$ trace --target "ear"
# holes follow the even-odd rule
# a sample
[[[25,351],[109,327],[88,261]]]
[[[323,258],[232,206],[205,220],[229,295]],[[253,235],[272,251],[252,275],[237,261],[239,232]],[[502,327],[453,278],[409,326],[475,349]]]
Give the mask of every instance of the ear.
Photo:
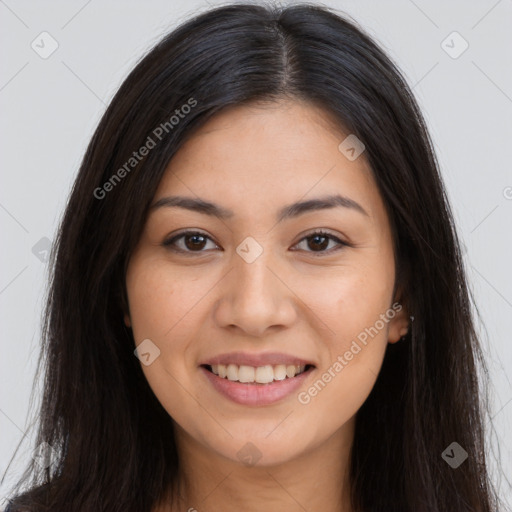
[[[408,333],[410,326],[410,316],[407,307],[403,305],[399,299],[395,299],[392,309],[395,311],[395,316],[389,321],[388,338],[388,343],[395,343]],[[400,297],[401,297],[401,294],[396,294]]]
[[[388,338],[388,343],[396,343],[404,336],[408,333],[410,325],[409,324],[409,316],[405,308],[403,306],[402,308],[389,323]]]

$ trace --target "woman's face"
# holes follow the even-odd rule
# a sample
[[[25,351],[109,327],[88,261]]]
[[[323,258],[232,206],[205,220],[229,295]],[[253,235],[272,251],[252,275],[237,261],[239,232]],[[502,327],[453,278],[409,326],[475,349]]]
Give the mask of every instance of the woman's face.
[[[350,138],[339,148],[349,133],[342,134],[331,125],[325,112],[308,104],[283,102],[276,105],[254,105],[229,108],[207,122],[175,155],[158,187],[145,229],[129,263],[126,281],[130,309],[124,320],[132,328],[144,372],[153,392],[177,425],[180,439],[189,439],[207,453],[250,464],[269,465],[289,461],[340,436],[350,442],[355,415],[374,386],[388,342],[396,342],[407,330],[407,315],[393,296],[395,273],[391,231],[385,208],[360,149]],[[311,207],[335,194],[347,198],[321,207]],[[189,202],[173,206],[169,197],[185,197]],[[193,208],[194,201],[203,201],[216,206]],[[290,208],[294,202],[306,205]]]

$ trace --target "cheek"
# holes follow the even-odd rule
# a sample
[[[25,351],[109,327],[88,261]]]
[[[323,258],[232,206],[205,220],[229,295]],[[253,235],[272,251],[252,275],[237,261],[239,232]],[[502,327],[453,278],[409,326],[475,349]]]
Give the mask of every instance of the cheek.
[[[394,311],[389,309],[393,282],[389,279],[383,279],[383,274],[379,272],[364,271],[358,272],[351,268],[344,276],[340,275],[337,280],[331,280],[327,292],[312,294],[309,305],[319,313],[322,321],[329,328],[324,337],[317,341],[318,354],[324,354],[315,378],[307,388],[297,397],[303,412],[304,421],[322,416],[325,420],[323,427],[327,433],[345,423],[356,414],[372,390],[381,367],[387,345],[389,322],[394,316]]]
[[[220,279],[211,272],[200,271],[193,267],[179,267],[170,265],[166,259],[161,257],[139,257],[134,257],[126,277],[132,330],[136,347],[145,339],[151,340],[160,351],[154,363],[147,366],[143,365],[142,369],[150,385],[162,402],[171,409],[180,405],[179,397],[183,386],[191,390],[194,376],[197,371],[194,353],[197,348],[193,341],[200,338],[199,332],[204,319],[204,304],[208,293]]]
[[[159,355],[148,365],[141,364],[141,368],[151,388],[160,402],[172,417],[184,418],[197,413],[197,403],[190,398],[189,391],[193,389],[193,375],[196,370],[187,354],[199,325],[195,313],[199,311],[201,298],[211,286],[205,286],[204,279],[198,279],[193,270],[177,271],[162,258],[144,257],[133,257],[126,279],[132,329],[134,340],[137,346],[144,340],[148,339],[158,347]]]
[[[375,350],[372,355],[364,354],[355,355],[352,361],[344,363],[337,361],[323,372],[319,372],[316,378],[312,380],[310,385],[297,396],[298,401],[296,419],[300,418],[304,423],[306,429],[318,429],[323,433],[320,437],[328,436],[334,431],[354,417],[369,395],[375,383],[378,372],[373,370],[367,363],[369,358],[375,357]],[[322,417],[322,422],[319,426],[316,418]]]
[[[327,334],[330,339],[330,345],[338,351],[343,349],[348,350],[351,341],[367,329],[373,326],[380,316],[386,312],[390,306],[394,282],[394,274],[392,266],[378,258],[368,258],[366,262],[359,262],[335,268],[320,279],[316,279],[313,287],[310,278],[304,278],[303,289],[308,291],[302,294],[305,303],[316,315],[320,323],[324,325]],[[387,337],[387,322],[383,328],[379,323],[380,337]]]
[[[341,414],[356,412],[371,390],[379,372],[387,345],[389,324],[396,312],[390,308],[394,281],[393,262],[376,255],[367,261],[337,269],[323,285],[309,288],[307,304],[315,313],[319,320],[318,325],[324,325],[324,336],[317,341],[318,353],[323,354],[318,379],[318,385],[305,397],[305,401],[321,394],[322,398],[318,402],[322,402]]]
[[[129,299],[131,320],[134,337],[137,342],[145,338],[154,338],[163,342],[172,336],[173,342],[179,333],[185,331],[191,332],[194,316],[195,308],[205,296],[214,283],[214,279],[206,273],[195,271],[191,268],[178,268],[171,265],[163,258],[148,258],[144,260],[136,261],[127,276],[127,290]]]

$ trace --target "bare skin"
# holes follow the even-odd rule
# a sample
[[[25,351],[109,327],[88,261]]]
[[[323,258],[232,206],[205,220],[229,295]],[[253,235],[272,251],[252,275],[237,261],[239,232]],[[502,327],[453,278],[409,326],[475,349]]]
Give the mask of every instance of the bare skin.
[[[243,510],[249,512],[306,511],[351,512],[348,481],[349,453],[353,441],[355,415],[373,388],[388,343],[396,343],[408,330],[408,317],[405,307],[387,314],[401,297],[393,296],[395,272],[391,229],[385,208],[363,154],[352,162],[337,148],[348,134],[340,131],[324,111],[305,103],[283,101],[278,104],[257,104],[227,109],[210,120],[176,153],[159,185],[153,202],[173,194],[207,200],[233,212],[231,217],[222,219],[177,207],[162,206],[151,211],[141,238],[130,260],[126,278],[129,306],[124,322],[132,328],[136,345],[149,338],[161,352],[150,365],[141,367],[155,395],[174,420],[181,472],[175,489],[181,497],[174,509],[166,499],[153,512]],[[238,404],[216,391],[199,366],[205,359],[235,350],[253,353],[284,352],[313,362],[315,367],[298,391],[271,405],[255,406]],[[277,223],[275,214],[285,205],[338,193],[357,202],[367,213],[340,206],[308,212]],[[235,251],[248,236],[255,240],[263,252],[250,264]],[[387,313],[384,326],[355,352],[353,342]],[[174,242],[176,253],[162,243],[187,230],[200,231],[203,239],[186,236]],[[248,443],[255,447],[253,464],[248,465],[237,453]],[[330,369],[331,379],[316,393],[307,391]],[[311,240],[319,228],[328,232],[328,238]],[[333,369],[339,355],[346,363],[340,371]],[[339,246],[336,238],[350,245]]]

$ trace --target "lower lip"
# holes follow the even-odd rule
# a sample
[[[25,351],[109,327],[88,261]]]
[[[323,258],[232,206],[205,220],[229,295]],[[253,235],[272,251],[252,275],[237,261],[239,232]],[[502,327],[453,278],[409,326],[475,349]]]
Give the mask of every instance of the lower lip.
[[[273,382],[268,384],[248,383],[242,383],[235,381],[231,381],[226,378],[221,378],[217,375],[203,367],[199,368],[216,390],[229,399],[239,404],[256,406],[272,404],[281,400],[288,396],[298,389],[314,370],[312,367],[295,377]]]

